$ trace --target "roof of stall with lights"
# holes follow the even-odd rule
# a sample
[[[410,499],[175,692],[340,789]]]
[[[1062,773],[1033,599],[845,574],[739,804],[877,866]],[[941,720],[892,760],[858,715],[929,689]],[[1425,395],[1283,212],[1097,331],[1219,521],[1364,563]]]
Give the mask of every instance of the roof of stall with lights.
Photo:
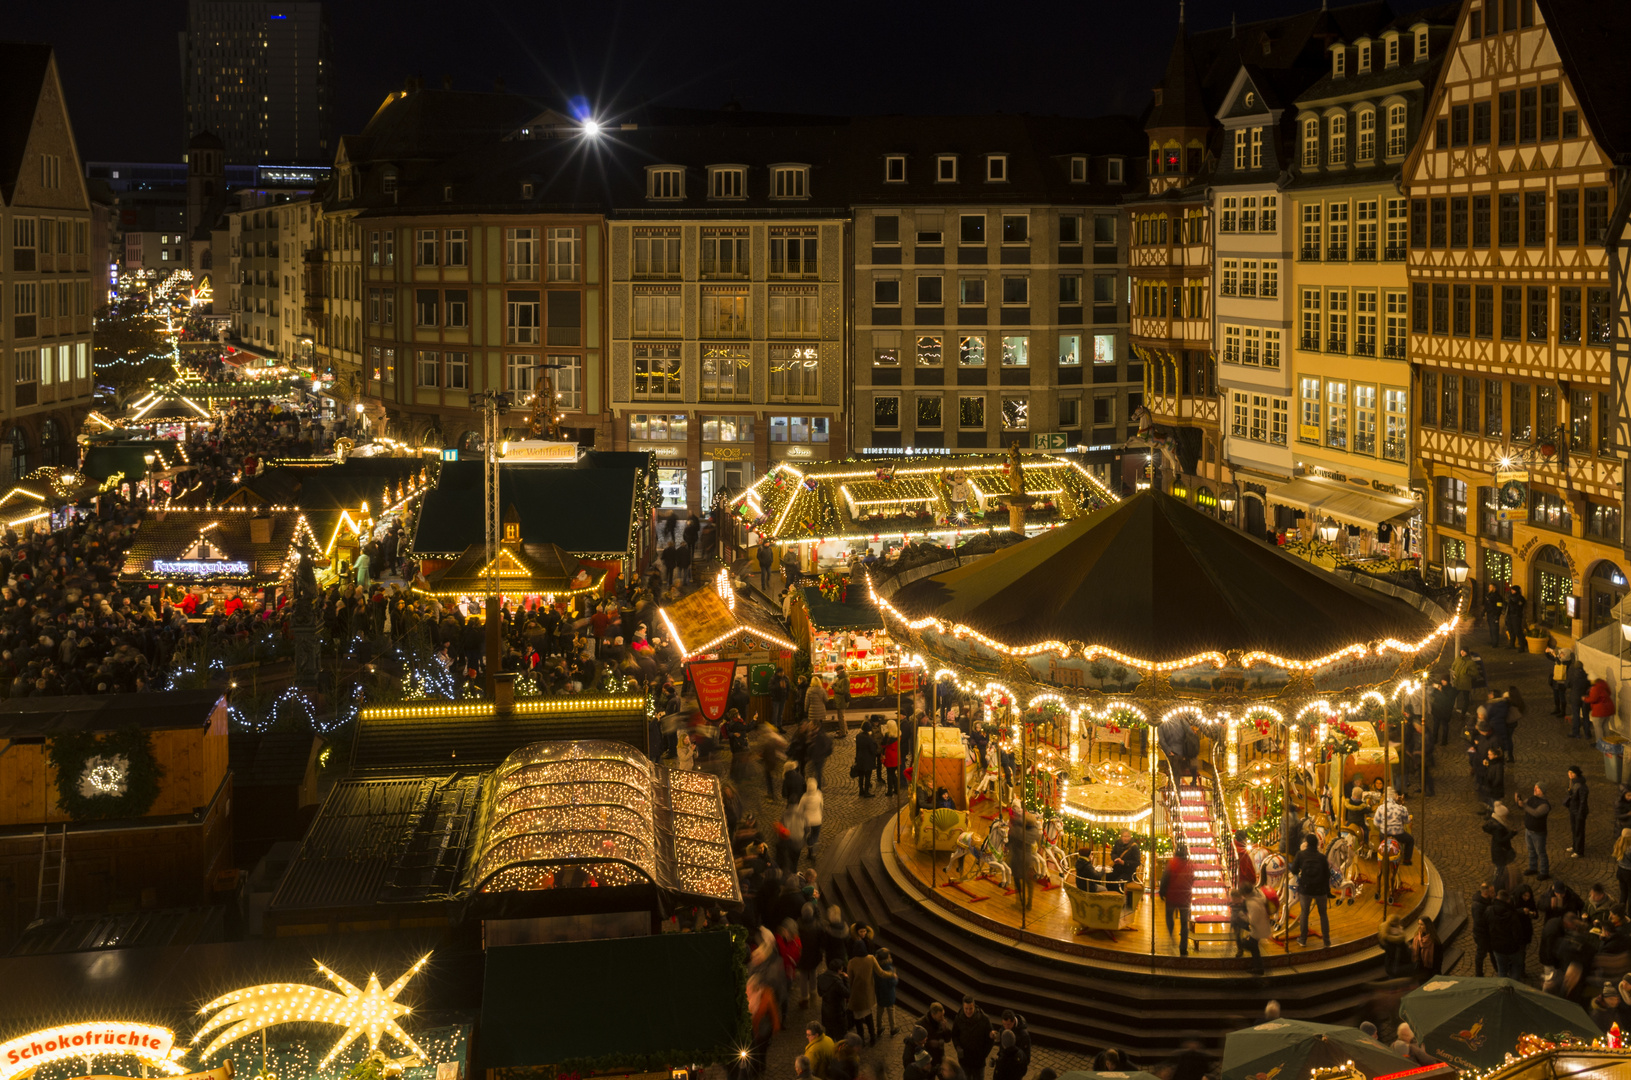
[[[154,509],[144,516],[126,553],[121,579],[128,583],[172,581],[227,584],[264,583],[281,580],[287,573],[290,553],[302,536],[308,539],[314,549],[322,549],[306,517],[296,510],[258,511],[271,519],[270,538],[260,543],[251,539],[251,520],[257,515],[246,508],[184,509]],[[180,561],[201,536],[207,536],[212,547],[219,550],[226,561],[241,561],[249,564],[248,574],[212,574],[159,571],[153,569],[154,561]]]
[[[500,465],[500,504],[516,507],[524,550],[531,554],[535,545],[555,545],[578,557],[599,560],[620,559],[633,548],[632,530],[638,527],[643,508],[649,509],[649,495],[641,491],[648,474],[642,469],[623,467],[620,462],[599,468],[595,458],[575,466],[533,465]],[[411,553],[418,556],[457,558],[473,546],[485,544],[483,501],[483,462],[444,462],[435,486],[426,493],[418,517]]]
[[[896,539],[906,534],[915,539],[928,535],[945,541],[1009,525],[1009,515],[1000,498],[1009,492],[1007,455],[985,454],[796,465],[785,461],[729,503],[733,513],[777,542],[823,539]],[[1054,526],[1115,501],[1115,497],[1072,457],[1024,454],[1024,491],[1038,500],[1027,512],[1028,527]],[[950,499],[953,479],[960,470],[971,486],[967,514],[957,517]]]
[[[1296,660],[1322,656],[1356,643],[1389,639],[1416,641],[1434,629],[1430,619],[1400,599],[1349,583],[1224,524],[1167,495],[1149,491],[963,567],[906,585],[889,601],[903,616],[965,626],[1014,649],[1054,640],[1104,646],[1128,656],[1166,661],[1212,651],[1259,650]]]

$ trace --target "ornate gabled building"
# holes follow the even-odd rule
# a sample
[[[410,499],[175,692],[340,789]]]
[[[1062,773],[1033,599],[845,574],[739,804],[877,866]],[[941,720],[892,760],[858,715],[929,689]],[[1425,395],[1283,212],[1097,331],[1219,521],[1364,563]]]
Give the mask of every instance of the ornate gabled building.
[[[1590,5],[1549,0],[1466,0],[1429,108],[1429,126],[1404,168],[1410,216],[1410,359],[1417,379],[1416,444],[1430,514],[1427,557],[1433,563],[1464,558],[1478,584],[1511,581],[1525,591],[1526,619],[1562,636],[1579,636],[1613,620],[1612,607],[1626,593],[1624,528],[1625,371],[1615,346],[1616,290],[1624,288],[1611,254],[1626,216],[1626,153],[1631,150],[1631,77],[1618,50],[1631,29],[1631,10],[1622,4]]]

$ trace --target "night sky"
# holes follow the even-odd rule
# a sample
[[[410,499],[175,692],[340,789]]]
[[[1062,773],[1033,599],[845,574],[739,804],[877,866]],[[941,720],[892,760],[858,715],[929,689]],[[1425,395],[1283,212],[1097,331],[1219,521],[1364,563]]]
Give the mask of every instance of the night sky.
[[[1177,22],[1177,0],[1008,0],[998,3],[833,0],[801,4],[743,0],[561,3],[556,0],[334,0],[330,4],[339,133],[358,131],[386,94],[417,74],[433,87],[450,75],[456,88],[492,89],[495,77],[551,106],[582,93],[604,114],[643,101],[716,108],[733,99],[748,109],[845,114],[890,113],[1024,112],[1086,116],[1143,110],[1161,73]],[[186,0],[35,0],[8,4],[3,35],[55,45],[81,154],[85,160],[179,161],[183,137],[178,31],[185,29]],[[1188,0],[1191,30],[1285,14],[1305,8],[1318,0]],[[1423,0],[1393,0],[1400,12],[1425,7]]]

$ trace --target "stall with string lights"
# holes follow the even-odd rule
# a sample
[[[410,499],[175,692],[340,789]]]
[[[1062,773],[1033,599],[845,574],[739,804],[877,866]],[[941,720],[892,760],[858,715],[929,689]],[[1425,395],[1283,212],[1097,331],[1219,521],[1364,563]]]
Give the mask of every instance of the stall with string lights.
[[[166,590],[173,601],[201,614],[208,605],[250,601],[258,591],[271,591],[290,579],[303,548],[315,552],[320,545],[304,514],[288,507],[220,507],[153,510],[142,519],[126,552],[120,582]]]
[[[961,691],[959,724],[968,732],[976,795],[990,797],[986,817],[1039,832],[1036,859],[1046,887],[1071,874],[1076,851],[1104,869],[1124,828],[1141,841],[1141,881],[1153,888],[1168,853],[1181,842],[1196,868],[1196,939],[1232,942],[1227,907],[1243,855],[1287,913],[1294,899],[1278,843],[1289,806],[1315,830],[1341,874],[1336,895],[1371,903],[1333,908],[1333,946],[1374,937],[1378,898],[1413,913],[1425,896],[1426,861],[1405,879],[1395,844],[1380,865],[1363,863],[1352,836],[1335,817],[1341,763],[1368,725],[1383,749],[1384,769],[1400,766],[1397,719],[1454,631],[1455,616],[1434,617],[1400,600],[1323,573],[1159,493],[1147,492],[974,563],[907,584],[881,581],[873,591],[886,625],[909,661]],[[1052,920],[1074,933],[1063,903],[1057,898],[1009,919],[1023,929]],[[949,896],[973,903],[990,898],[990,883],[964,881]],[[1154,903],[1145,900],[1142,949],[1158,952]],[[933,888],[943,873],[929,865],[925,877]],[[1176,766],[1169,756],[1194,760],[1193,770]],[[982,915],[1010,905],[980,904]]]
[[[734,657],[747,662],[777,662],[786,668],[798,647],[773,613],[749,597],[741,595],[731,582],[728,571],[721,570],[711,588],[699,590],[659,609],[662,629],[684,660]]]

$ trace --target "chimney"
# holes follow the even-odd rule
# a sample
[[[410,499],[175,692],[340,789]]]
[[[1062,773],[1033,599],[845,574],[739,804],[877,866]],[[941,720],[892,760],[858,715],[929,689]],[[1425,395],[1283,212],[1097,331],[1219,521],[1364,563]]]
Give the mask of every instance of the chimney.
[[[272,519],[269,515],[257,514],[250,518],[250,541],[254,544],[267,544],[271,542],[272,536]]]

